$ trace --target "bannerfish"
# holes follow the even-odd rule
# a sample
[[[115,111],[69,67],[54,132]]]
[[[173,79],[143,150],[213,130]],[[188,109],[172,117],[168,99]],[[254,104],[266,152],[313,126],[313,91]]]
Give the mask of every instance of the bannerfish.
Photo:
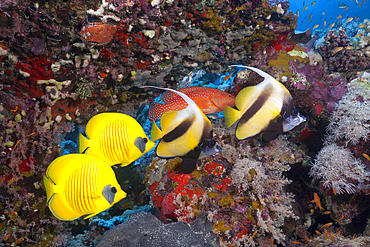
[[[155,143],[149,140],[140,124],[131,116],[121,113],[100,113],[91,118],[87,123],[85,131],[87,138],[80,133],[78,143],[79,149],[79,153],[91,154],[101,158],[111,165],[121,164],[121,166],[125,166],[135,161],[150,150],[155,147]]]
[[[287,132],[306,120],[306,118],[300,114],[294,106],[293,99],[288,90],[279,82],[270,75],[256,68],[247,66],[237,65],[232,65],[232,67],[238,67],[247,68],[255,72],[265,79],[257,85],[244,88],[238,94],[235,101],[237,109],[226,107],[224,111],[226,126],[229,127],[238,121],[236,129],[236,137],[240,140],[253,137],[263,132],[262,139],[265,143],[274,139],[284,132]]]
[[[126,193],[121,188],[110,165],[106,162],[98,157],[92,155],[82,154],[67,154],[56,159],[49,165],[43,178],[44,186],[46,190],[48,207],[56,218],[67,221],[74,220],[85,215],[85,219],[89,218],[108,209],[122,199],[126,197]]]
[[[182,89],[176,90],[185,94],[197,104],[204,114],[209,114],[216,113],[220,112],[224,110],[225,106],[235,106],[235,97],[219,89],[214,88],[202,87],[188,87]],[[150,102],[149,108],[148,119],[151,121],[155,121],[159,119],[165,112],[172,111],[176,111],[184,109],[187,105],[185,101],[181,96],[175,93],[168,91],[161,96],[161,101],[165,104],[161,104],[156,102]]]
[[[170,91],[181,96],[188,106],[182,110],[165,112],[160,119],[160,123],[162,130],[153,122],[151,133],[151,139],[154,141],[161,139],[158,144],[156,150],[157,155],[162,158],[170,158],[178,156],[183,158],[181,165],[181,171],[186,174],[191,173],[196,167],[197,160],[221,151],[220,147],[216,145],[216,142],[213,137],[213,129],[210,121],[191,98],[185,94],[172,89],[155,87],[153,86],[143,86],[143,88],[150,87]]]

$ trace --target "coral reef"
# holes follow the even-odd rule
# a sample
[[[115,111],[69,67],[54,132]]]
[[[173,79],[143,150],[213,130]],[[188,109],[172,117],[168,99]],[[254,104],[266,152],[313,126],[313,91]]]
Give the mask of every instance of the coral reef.
[[[298,16],[289,11],[289,2],[276,0],[230,1],[168,0],[34,1],[2,0],[0,4],[0,211],[0,246],[95,246],[104,232],[125,221],[130,211],[145,206],[141,211],[157,208],[156,216],[163,221],[182,221],[174,224],[185,226],[182,222],[194,225],[206,214],[213,232],[207,228],[207,233],[216,235],[224,245],[265,246],[277,244],[291,246],[301,243],[310,246],[368,245],[368,205],[370,160],[369,127],[369,73],[363,73],[370,68],[370,21],[338,21],[329,28],[295,34]],[[151,126],[147,120],[148,104],[158,96],[158,92],[144,91],[139,86],[148,85],[175,88],[204,85],[224,90],[235,95],[244,87],[258,84],[262,79],[254,73],[227,68],[232,64],[242,64],[256,67],[274,76],[290,91],[296,106],[309,121],[266,145],[257,139],[237,141],[232,130],[224,127],[222,114],[210,116],[218,143],[223,149],[222,153],[200,160],[196,171],[187,175],[180,173],[177,167],[182,158],[160,159],[149,153],[128,167],[115,169],[117,179],[128,194],[126,198],[109,210],[87,221],[62,222],[54,218],[47,208],[46,197],[41,178],[49,163],[60,155],[76,152],[76,133],[83,130],[88,120],[99,112],[123,112],[136,118],[147,132]],[[311,197],[314,192],[321,198],[322,211],[316,203],[320,201]],[[357,222],[361,222],[361,227],[352,227]]]
[[[272,142],[270,147],[259,147],[258,143],[252,141],[239,144],[228,144],[224,139],[223,151],[221,155],[203,159],[198,169],[191,174],[187,175],[179,173],[177,167],[182,159],[161,160],[155,158],[147,170],[146,178],[147,186],[152,197],[152,204],[161,211],[163,216],[185,222],[191,222],[202,212],[208,212],[208,217],[213,223],[214,232],[219,236],[224,244],[243,244],[255,246],[259,242],[272,237],[277,243],[285,243],[285,234],[281,228],[287,218],[298,219],[293,211],[292,204],[294,202],[293,195],[284,191],[285,186],[291,182],[281,174],[291,169],[287,163],[301,162],[304,158],[308,159],[298,147],[287,141],[283,136]],[[220,125],[220,129],[215,129],[215,133],[224,138],[230,138],[230,133],[222,133],[224,127]]]
[[[322,57],[325,57],[324,61],[329,70],[336,72],[344,72],[349,73],[355,71],[359,71],[367,69],[370,67],[370,63],[367,57],[361,49],[355,49],[350,40],[344,27],[342,27],[337,30],[330,30],[324,38],[325,40],[322,45],[318,49]],[[364,46],[360,48],[365,49]]]

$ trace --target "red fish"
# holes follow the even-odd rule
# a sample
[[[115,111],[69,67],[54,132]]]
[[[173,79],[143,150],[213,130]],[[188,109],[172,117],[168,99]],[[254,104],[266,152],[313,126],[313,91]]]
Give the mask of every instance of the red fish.
[[[223,111],[226,106],[230,106],[231,107],[235,106],[235,97],[219,89],[204,87],[189,87],[177,90],[185,94],[195,102],[204,114],[217,113]],[[165,112],[172,111],[176,111],[181,110],[187,107],[186,102],[178,95],[170,91],[165,93],[161,96],[161,100],[163,104],[155,102],[151,102],[149,106],[149,110],[148,119],[151,121],[155,121],[161,117]]]

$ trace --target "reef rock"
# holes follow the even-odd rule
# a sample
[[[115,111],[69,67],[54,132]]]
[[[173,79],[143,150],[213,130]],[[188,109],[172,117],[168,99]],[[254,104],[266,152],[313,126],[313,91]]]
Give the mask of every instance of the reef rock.
[[[200,214],[195,221],[189,224],[178,222],[166,224],[161,222],[160,220],[150,213],[140,211],[132,214],[127,221],[106,232],[103,236],[97,247],[131,247],[135,246],[172,247],[179,247],[200,246],[204,247],[219,246],[219,239],[213,234],[212,227],[213,229],[212,223],[207,220],[207,214]]]

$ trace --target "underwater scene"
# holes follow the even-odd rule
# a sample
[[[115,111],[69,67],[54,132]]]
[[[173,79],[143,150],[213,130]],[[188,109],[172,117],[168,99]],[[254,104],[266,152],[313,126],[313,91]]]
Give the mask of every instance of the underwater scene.
[[[370,246],[370,2],[365,0],[272,1],[264,0],[23,0],[0,0],[0,246],[128,246],[180,247],[201,246],[322,246],[341,247]]]

